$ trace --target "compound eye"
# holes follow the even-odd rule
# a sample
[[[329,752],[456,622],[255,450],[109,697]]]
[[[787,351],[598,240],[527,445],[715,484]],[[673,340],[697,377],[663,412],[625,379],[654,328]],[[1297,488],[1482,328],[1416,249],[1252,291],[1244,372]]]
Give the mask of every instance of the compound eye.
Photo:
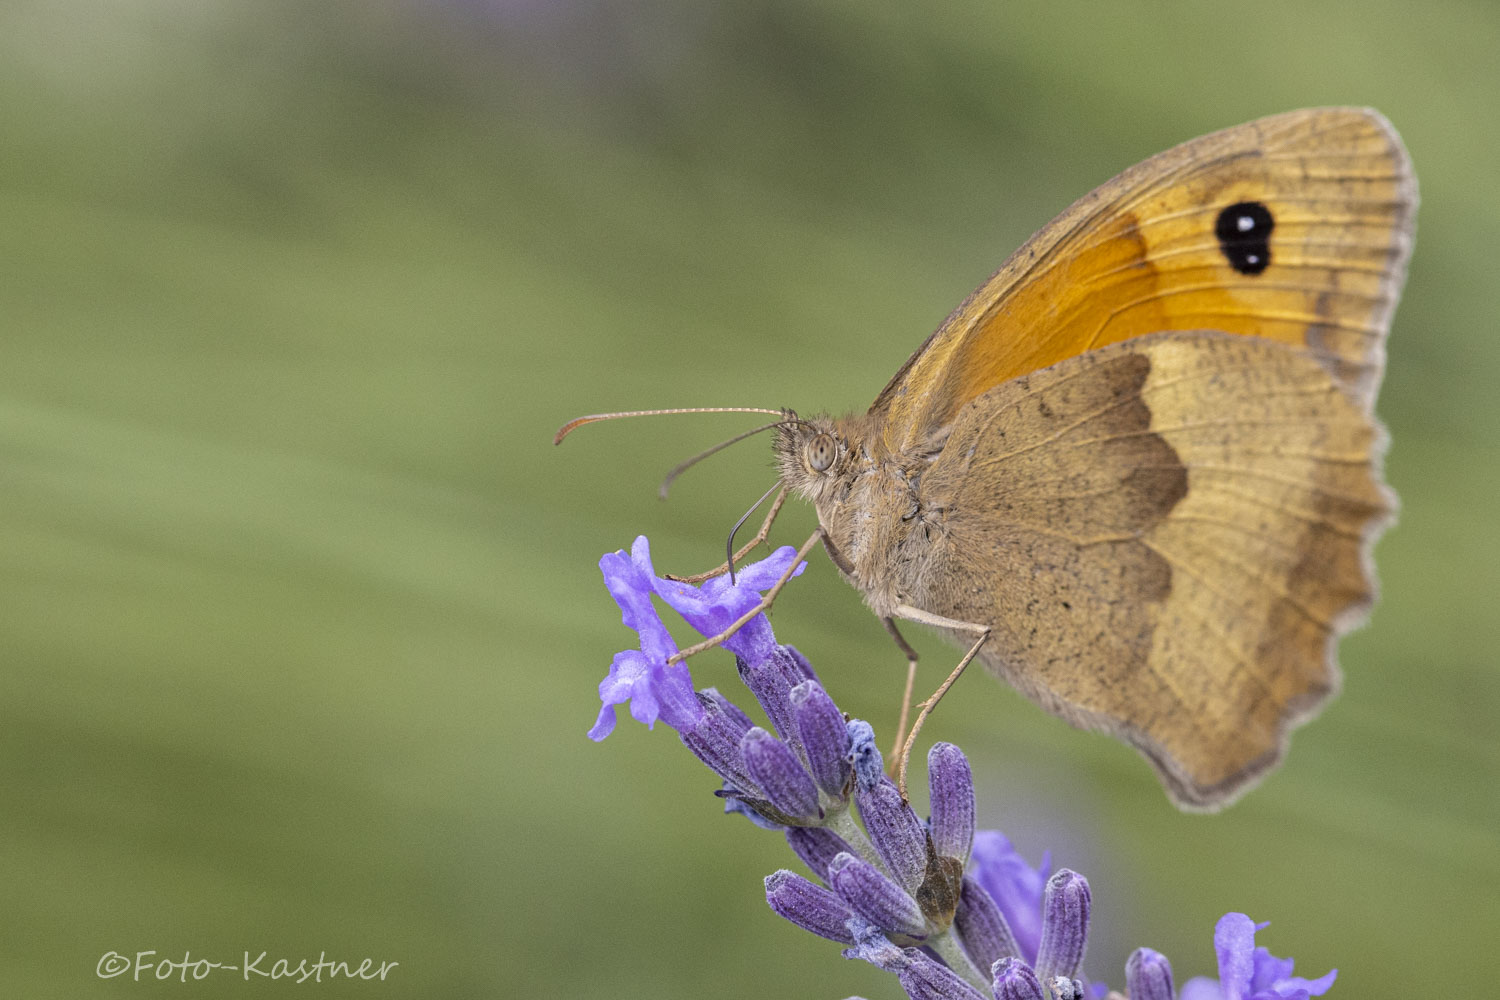
[[[820,433],[806,445],[806,459],[811,469],[817,472],[822,472],[831,467],[835,460],[837,449],[836,442],[830,434]]]

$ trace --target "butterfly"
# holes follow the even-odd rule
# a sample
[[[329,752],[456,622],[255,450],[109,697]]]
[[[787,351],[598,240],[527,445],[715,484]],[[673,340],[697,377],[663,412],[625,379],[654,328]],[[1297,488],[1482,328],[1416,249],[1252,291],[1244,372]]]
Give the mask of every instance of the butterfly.
[[[1230,803],[1280,762],[1292,729],[1314,716],[1338,687],[1337,640],[1365,618],[1377,592],[1370,549],[1396,508],[1380,472],[1387,436],[1373,413],[1389,327],[1411,252],[1418,189],[1405,147],[1385,117],[1369,109],[1321,108],[1272,116],[1191,140],[1127,170],[1075,203],[1006,260],[905,363],[862,415],[785,419],[774,445],[782,484],[813,503],[830,556],[879,617],[930,623],[974,652],[987,669],[1074,726],[1111,733],[1141,751],[1179,807],[1210,810]]]

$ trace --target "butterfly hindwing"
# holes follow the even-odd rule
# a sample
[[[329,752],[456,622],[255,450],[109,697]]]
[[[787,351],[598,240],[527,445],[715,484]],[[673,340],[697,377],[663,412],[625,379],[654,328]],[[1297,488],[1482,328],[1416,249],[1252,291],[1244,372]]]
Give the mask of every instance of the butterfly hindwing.
[[[1306,352],[1262,339],[1191,330],[1150,336],[1080,355],[1003,385],[970,402],[957,416],[945,448],[926,475],[925,502],[938,513],[931,555],[919,578],[908,580],[924,609],[958,620],[993,623],[994,634],[980,656],[987,666],[1047,708],[1079,725],[1113,732],[1135,745],[1154,763],[1176,801],[1195,808],[1222,804],[1276,763],[1291,727],[1311,715],[1338,686],[1333,642],[1366,612],[1375,594],[1368,549],[1394,504],[1375,471],[1385,437],[1321,364]]]

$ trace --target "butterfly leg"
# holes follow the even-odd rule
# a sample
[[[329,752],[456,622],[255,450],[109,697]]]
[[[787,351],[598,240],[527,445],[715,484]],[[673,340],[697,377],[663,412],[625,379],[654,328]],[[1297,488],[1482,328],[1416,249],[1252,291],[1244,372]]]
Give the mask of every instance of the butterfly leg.
[[[677,652],[666,660],[668,665],[680,662],[691,656],[720,645],[758,615],[769,609],[780,591],[793,576],[798,565],[804,560],[811,549],[823,535],[823,530],[820,526],[801,546],[783,574],[755,606],[718,634]]]
[[[932,695],[918,706],[919,711],[910,731],[898,745],[897,760],[897,783],[901,796],[906,799],[906,777],[910,754],[917,736],[931,712],[962,674],[991,634],[991,629],[985,625],[955,620],[906,605],[898,605],[894,614],[903,619],[942,628],[966,631],[976,635],[976,640],[949,675]],[[909,673],[914,672],[916,655],[909,652]],[[900,729],[904,732],[907,710],[904,704]],[[895,634],[894,623],[888,623],[888,630]],[[907,697],[909,703],[911,684],[909,679]]]
[[[881,619],[882,623],[898,647],[907,658],[908,667],[895,738],[889,759],[894,762],[899,758],[909,718],[918,659],[918,655],[897,629],[894,618],[888,616]]]
[[[757,546],[768,538],[772,525],[788,496],[788,488],[782,487],[776,496],[757,534],[733,556],[734,562],[739,563]],[[680,576],[673,574],[666,574],[666,579],[692,584],[698,584],[712,577],[724,574],[729,571],[730,563],[726,561],[715,568],[705,572],[688,576]]]

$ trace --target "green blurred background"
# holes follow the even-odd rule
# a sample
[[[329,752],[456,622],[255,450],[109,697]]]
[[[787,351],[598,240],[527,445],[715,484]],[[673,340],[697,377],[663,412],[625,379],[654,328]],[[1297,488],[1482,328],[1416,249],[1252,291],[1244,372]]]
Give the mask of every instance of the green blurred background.
[[[660,566],[692,571],[717,560],[728,525],[772,480],[766,441],[744,444],[684,479],[667,505],[653,495],[662,471],[755,418],[676,418],[592,427],[554,450],[552,430],[577,413],[647,406],[730,404],[860,409],[941,318],[1037,226],[1116,171],[1188,137],[1275,111],[1330,102],[1377,105],[1405,135],[1422,184],[1419,236],[1380,407],[1394,435],[1387,473],[1404,500],[1401,521],[1379,547],[1385,597],[1371,624],[1342,643],[1346,688],[1273,777],[1225,815],[1178,815],[1133,751],[1066,727],[984,677],[968,678],[927,729],[973,755],[983,822],[1091,877],[1096,913],[1088,971],[1118,987],[1129,949],[1147,943],[1171,956],[1180,980],[1212,970],[1213,920],[1231,908],[1274,923],[1260,939],[1311,975],[1339,966],[1335,998],[1473,995],[1500,977],[1500,677],[1496,667],[1500,389],[1494,274],[1500,239],[1500,8],[1488,0],[1334,2],[915,5],[831,0],[720,4],[518,0],[367,0],[325,4],[19,0],[0,11],[0,351],[0,657],[3,661],[0,992],[13,996],[281,995],[300,988],[324,997],[897,997],[895,982],[769,914],[759,880],[792,860],[779,838],[720,815],[708,775],[665,731],[625,724],[602,746],[585,740],[609,657],[629,641],[594,566],[599,555],[648,533]],[[843,707],[890,731],[901,665],[878,624],[820,555],[776,612],[778,635],[807,651]],[[223,972],[194,987],[95,977],[106,951],[237,962],[245,951],[401,962],[385,983],[249,986]],[[726,655],[696,661],[698,682],[734,686]],[[805,507],[787,514],[778,539],[798,542],[814,522]],[[923,635],[929,665],[954,654]]]

